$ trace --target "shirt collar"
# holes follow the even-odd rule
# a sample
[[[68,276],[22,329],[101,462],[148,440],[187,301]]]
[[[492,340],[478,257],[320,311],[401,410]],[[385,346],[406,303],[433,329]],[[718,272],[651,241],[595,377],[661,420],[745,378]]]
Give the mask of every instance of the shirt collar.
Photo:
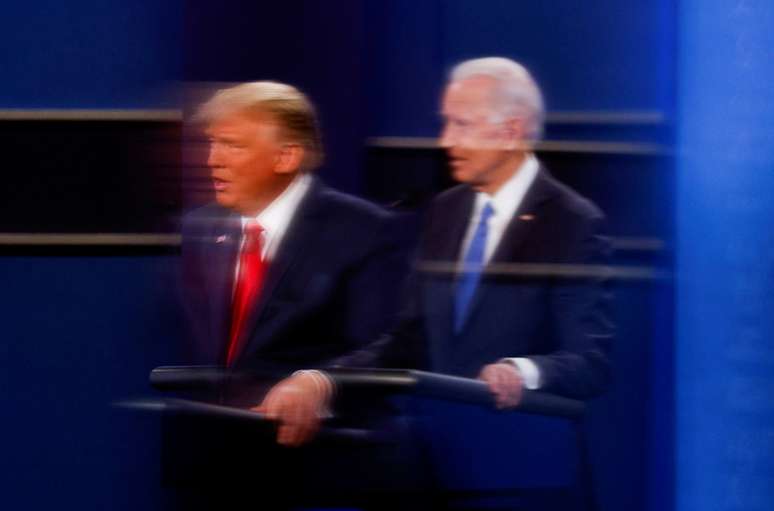
[[[263,227],[264,231],[271,235],[284,232],[291,220],[296,209],[311,185],[312,179],[311,175],[306,173],[302,173],[297,175],[284,191],[277,197],[265,208],[260,213],[253,217],[247,217],[243,216],[241,219],[243,229],[248,220],[255,220]]]
[[[508,219],[513,216],[521,203],[528,190],[536,178],[539,168],[538,162],[534,154],[530,153],[526,157],[522,163],[507,181],[492,195],[482,192],[477,193],[475,199],[475,213],[476,217],[479,215],[485,203],[490,202],[493,208],[495,217],[499,219]]]

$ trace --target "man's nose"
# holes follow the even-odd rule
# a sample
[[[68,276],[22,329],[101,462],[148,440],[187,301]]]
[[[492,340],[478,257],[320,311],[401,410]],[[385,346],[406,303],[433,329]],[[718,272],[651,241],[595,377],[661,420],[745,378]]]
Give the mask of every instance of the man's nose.
[[[442,129],[438,142],[440,147],[446,149],[450,148],[455,145],[455,138],[453,135],[453,131],[447,124]]]
[[[221,158],[220,151],[217,144],[211,143],[209,146],[208,152],[207,165],[210,167],[217,167],[221,166]]]

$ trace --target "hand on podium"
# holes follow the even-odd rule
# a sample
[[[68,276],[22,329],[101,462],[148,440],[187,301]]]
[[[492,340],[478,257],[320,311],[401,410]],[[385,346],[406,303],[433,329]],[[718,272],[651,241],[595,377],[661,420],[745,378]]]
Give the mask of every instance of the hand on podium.
[[[508,362],[497,362],[483,367],[479,374],[478,378],[486,383],[494,396],[496,405],[499,409],[511,408],[517,406],[521,400],[523,391],[524,383],[522,376],[517,366]]]
[[[276,384],[268,393],[261,404],[253,409],[264,414],[268,419],[277,421],[278,425],[277,442],[282,445],[294,447],[300,446],[312,440],[319,429],[321,420],[330,415],[329,407],[333,392],[333,384],[325,374],[319,371],[306,370],[297,372]]]

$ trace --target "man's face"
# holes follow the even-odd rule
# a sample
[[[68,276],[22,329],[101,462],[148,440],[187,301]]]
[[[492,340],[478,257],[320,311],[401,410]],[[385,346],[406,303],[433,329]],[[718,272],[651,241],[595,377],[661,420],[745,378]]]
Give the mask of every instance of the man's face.
[[[442,101],[442,115],[444,124],[439,143],[446,151],[449,158],[453,177],[456,181],[469,184],[475,188],[485,188],[498,178],[502,171],[501,167],[507,159],[514,146],[513,133],[509,133],[506,122],[495,123],[491,120],[494,114],[492,97],[495,84],[494,79],[482,76],[469,78],[453,82],[447,86]]]
[[[269,116],[258,116],[236,113],[227,115],[211,123],[206,130],[209,141],[209,154],[208,161],[214,185],[216,201],[221,205],[247,215],[254,214],[266,197],[274,193],[284,176],[277,171],[282,147],[277,126]]]

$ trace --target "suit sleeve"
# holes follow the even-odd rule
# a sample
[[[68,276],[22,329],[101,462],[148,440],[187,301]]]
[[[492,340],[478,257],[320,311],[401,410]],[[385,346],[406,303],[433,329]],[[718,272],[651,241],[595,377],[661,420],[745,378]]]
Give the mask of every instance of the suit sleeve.
[[[540,368],[541,390],[576,398],[589,398],[602,392],[608,384],[610,377],[609,353],[614,331],[608,310],[610,299],[607,280],[604,276],[610,253],[609,240],[600,234],[603,221],[602,216],[594,216],[583,221],[562,262],[582,270],[582,276],[556,276],[549,292],[549,321],[551,325],[553,351],[546,354],[528,357]]]
[[[193,363],[203,362],[200,356],[202,348],[209,340],[206,308],[204,278],[202,273],[200,257],[200,247],[202,235],[200,223],[190,214],[182,218],[181,227],[181,251],[178,290],[185,317],[186,331],[189,337],[181,348],[184,360]]]
[[[408,254],[409,240],[401,234],[399,219],[391,215],[382,219],[379,230],[373,235],[367,251],[358,264],[351,272],[347,280],[346,305],[346,335],[357,345],[363,345],[389,329],[394,323],[397,315],[400,289],[408,270]]]
[[[425,368],[427,364],[427,357],[423,334],[422,315],[416,302],[417,295],[414,290],[416,278],[412,275],[408,280],[405,293],[406,297],[403,301],[404,305],[393,328],[386,330],[373,341],[361,348],[350,352],[332,361],[329,367],[379,367],[402,368]]]
[[[373,308],[382,306],[385,299],[384,289],[389,290],[387,294],[390,306],[398,305],[396,314],[392,314],[389,321],[382,324],[380,329],[371,329],[372,335],[368,337],[369,341],[361,347],[333,360],[328,366],[333,367],[381,367],[404,368],[424,368],[427,364],[427,358],[424,338],[423,317],[419,301],[419,276],[415,271],[408,272],[410,258],[410,247],[414,244],[412,239],[407,239],[406,231],[411,232],[404,221],[399,220],[391,224],[391,234],[387,236],[390,246],[383,255],[389,256],[374,269],[381,275],[375,280],[382,286],[382,291],[372,288],[370,295],[383,295],[373,297],[369,300],[361,300],[357,308]],[[402,277],[409,272],[408,278]]]

